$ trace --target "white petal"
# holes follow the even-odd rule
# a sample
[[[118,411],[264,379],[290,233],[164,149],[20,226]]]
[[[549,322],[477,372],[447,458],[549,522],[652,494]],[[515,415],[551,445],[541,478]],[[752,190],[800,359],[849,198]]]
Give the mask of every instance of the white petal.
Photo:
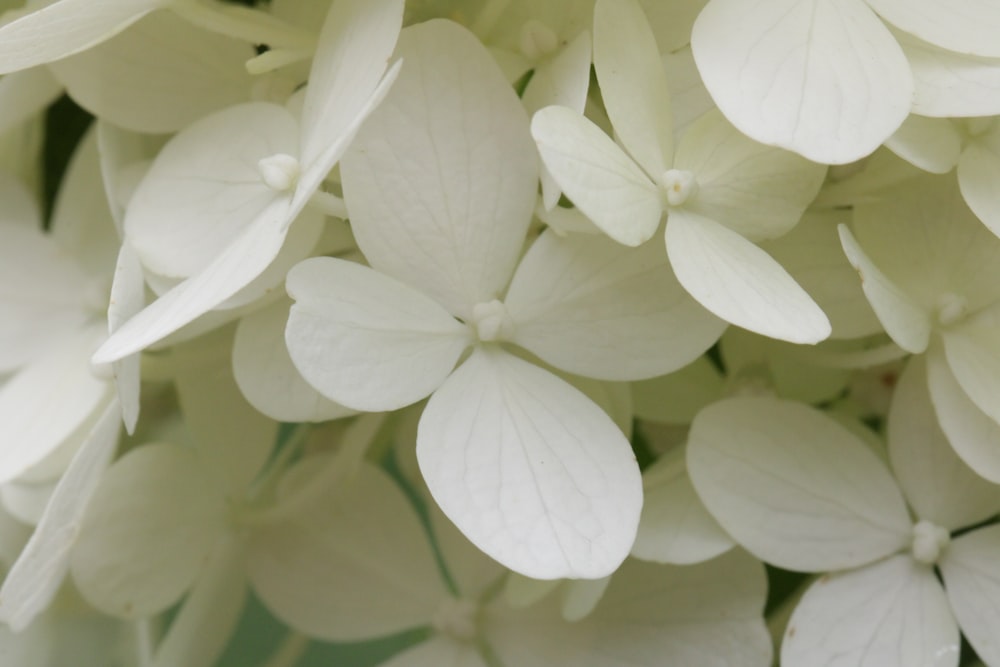
[[[637,558],[658,562],[685,565],[709,560],[731,549],[735,544],[706,509],[695,491],[686,470],[683,449],[678,448],[660,459],[643,472],[644,502],[637,537],[630,553]]]
[[[959,655],[959,634],[947,599],[931,568],[919,564],[907,555],[900,555],[855,571],[823,577],[811,586],[792,615],[782,644],[781,664],[787,667],[810,667],[840,664],[892,667],[928,666],[957,667]]]
[[[125,233],[140,255],[146,268],[164,276],[183,278],[195,274],[209,264],[258,216],[281,196],[263,182],[258,166],[258,160],[277,154],[297,154],[298,129],[294,118],[282,107],[270,103],[254,102],[229,107],[188,126],[163,148],[130,201],[125,220]]]
[[[986,56],[1000,57],[1000,47],[995,39],[1000,26],[1000,7],[990,0],[952,0],[945,5],[933,0],[866,0],[871,7],[890,23],[904,31],[945,49],[957,52]]]
[[[87,319],[86,300],[89,279],[81,266],[60,247],[33,225],[5,221],[0,223],[0,235],[4,239],[0,253],[0,373],[7,373],[52,351],[53,347],[69,332],[79,329]]]
[[[374,268],[428,293],[456,316],[469,317],[474,304],[495,299],[509,280],[521,248],[534,205],[537,188],[537,156],[531,143],[525,111],[486,50],[470,33],[451,22],[434,21],[408,28],[401,37],[398,52],[407,62],[384,102],[365,123],[341,165],[344,194],[359,247]]]
[[[911,66],[914,78],[914,88],[913,113],[936,117],[970,117],[992,115],[1000,112],[1000,59],[970,56],[938,48],[904,33],[897,33],[897,37]]]
[[[942,332],[945,354],[952,373],[966,394],[981,410],[995,421],[1000,423],[1000,341],[997,336],[997,327],[1000,322],[1000,310],[994,308],[960,324],[949,328]]]
[[[205,114],[249,99],[253,80],[243,64],[255,55],[251,44],[201,29],[170,12],[155,12],[109,40],[85,52],[51,64],[51,70],[77,104],[93,114],[126,129],[148,133],[176,132]]]
[[[692,32],[692,47],[700,73],[716,104],[736,127],[759,142],[784,147],[820,163],[845,164],[870,154],[900,126],[909,111],[913,85],[908,63],[889,31],[861,0],[775,0],[765,3],[747,3],[742,0],[711,0],[699,16]]]
[[[149,12],[169,4],[167,0],[60,0],[0,27],[0,73],[6,73],[53,61],[84,50],[117,34]]]
[[[448,597],[424,531],[404,494],[384,472],[366,463],[359,468],[357,475],[302,508],[287,520],[259,526],[252,535],[248,547],[248,570],[253,587],[272,612],[296,630],[321,639],[339,641],[366,639],[427,624],[438,605]]]
[[[1000,578],[996,574],[996,564],[1000,551],[1000,527],[993,525],[954,539],[940,563],[940,567],[948,597],[963,634],[983,661],[987,664],[996,664],[1000,659],[1000,646],[997,641],[1000,618],[996,602],[1000,593]]]
[[[237,539],[222,543],[208,558],[205,566],[156,649],[151,667],[212,667],[229,642],[238,622],[247,597],[246,577],[243,560],[242,545]]]
[[[675,141],[684,134],[686,128],[705,113],[716,108],[715,104],[703,83],[699,73],[689,44],[680,50],[664,54],[663,61],[670,89]],[[649,12],[649,0],[645,5]]]
[[[915,166],[933,173],[943,174],[952,170],[959,162],[959,158],[963,151],[961,135],[953,122],[947,119],[931,118],[924,116],[910,115],[897,131],[885,141],[886,147]]]
[[[927,383],[926,368],[923,358],[913,357],[897,381],[888,417],[888,452],[894,473],[910,505],[919,519],[927,520],[952,531],[981,522],[1000,511],[1000,486],[988,482],[971,470],[956,454],[938,424]]]
[[[818,192],[826,173],[826,168],[785,150],[763,145],[748,138],[734,127],[716,110],[711,110],[692,124],[681,139],[674,162],[674,168],[693,172],[697,180],[698,192],[683,205],[686,210],[723,223],[729,228],[754,241],[778,237],[792,229],[798,222],[806,208]]]
[[[678,279],[687,291],[704,307],[726,321],[766,336],[797,343],[816,343],[828,337],[832,331],[829,320],[812,299],[773,258],[739,234],[714,221],[682,209],[675,209],[670,212],[666,230],[667,253]]]
[[[912,298],[890,279],[880,269],[867,255],[846,225],[841,224],[838,228],[845,254],[860,277],[863,290],[871,306],[885,330],[901,348],[913,353],[920,353],[926,350],[930,337],[932,322],[926,309],[915,303]]]
[[[766,593],[766,580],[761,563],[738,550],[706,563],[683,567],[662,566],[628,559],[615,575],[595,611],[579,622],[567,623],[561,616],[557,600],[529,610],[493,614],[498,617],[487,630],[488,640],[504,664],[522,667],[546,667],[557,664],[591,667],[623,666],[634,667],[658,667],[664,665],[725,665],[729,667],[762,667],[771,664],[772,648],[761,615]]]
[[[94,364],[116,361],[158,342],[218,306],[255,280],[279,254],[288,232],[288,200],[280,199],[265,208],[241,234],[200,272],[182,282],[148,306],[118,329],[93,356]]]
[[[400,32],[403,13],[403,0],[337,0],[331,6],[323,24],[314,56],[302,113],[301,157],[304,164],[309,166],[330,159],[323,155],[346,134],[357,128],[359,117],[367,114],[366,109],[382,78]],[[331,163],[326,166],[326,172],[332,167]]]
[[[242,495],[260,472],[272,453],[279,432],[278,423],[259,413],[245,400],[236,384],[231,364],[232,330],[221,330],[177,346],[172,350],[173,374],[179,406],[186,427],[194,438],[203,466],[211,471],[220,484],[226,482],[235,496]]]
[[[551,106],[538,111],[532,119],[531,130],[544,164],[559,186],[580,210],[615,241],[631,246],[637,246],[650,239],[658,228],[663,211],[659,190],[618,145],[592,122],[575,111],[563,107]]]
[[[591,56],[591,43],[590,34],[585,31],[579,34],[564,48],[550,60],[545,61],[536,67],[529,83],[522,96],[522,102],[530,116],[545,106],[554,105],[564,106],[582,114],[585,109],[590,78]],[[554,178],[543,165],[540,174],[544,206],[548,210],[554,209],[559,199],[561,192]]]
[[[1000,176],[1000,133],[992,132],[990,136],[977,140],[970,141],[963,151],[958,163],[958,178],[963,198],[975,214],[995,235],[1000,236],[1000,197],[992,186]]]
[[[71,555],[71,568],[76,586],[90,603],[106,613],[125,618],[140,618],[162,610],[175,603],[203,569],[223,532],[228,510],[224,487],[208,475],[194,452],[178,446],[155,444],[140,447],[118,461],[105,473],[86,511],[78,540]]]
[[[361,265],[333,258],[314,258],[301,263],[288,274],[287,289],[296,303],[291,310],[285,336],[290,357],[306,381],[329,399],[358,410],[381,411],[397,409],[425,397],[444,381],[462,352],[471,342],[469,329],[458,322],[438,304],[411,287]]]
[[[537,239],[520,264],[504,301],[515,326],[512,340],[560,369],[593,378],[612,380],[632,380],[661,375],[685,366],[706,351],[718,338],[726,324],[706,311],[685,292],[674,276],[662,247],[653,242],[634,249],[611,242],[603,237],[576,235],[562,238],[550,230]]]
[[[957,454],[979,475],[995,483],[1000,483],[1000,425],[980,410],[972,401],[959,384],[948,364],[941,349],[937,348],[931,350],[927,358],[928,372],[928,385],[939,424]]]
[[[657,179],[669,168],[673,158],[673,133],[670,98],[666,77],[655,38],[641,6],[634,0],[598,0],[594,10],[594,65],[604,103],[616,134],[625,148],[651,179]]]
[[[909,544],[911,524],[905,503],[889,471],[865,443],[833,419],[805,405],[771,398],[733,398],[705,407],[692,424],[687,453],[688,471],[699,495],[710,512],[736,541],[763,559],[784,568],[802,571],[821,571],[861,565],[887,555]]]
[[[232,357],[234,375],[241,391],[252,406],[275,420],[294,423],[307,421],[319,422],[351,415],[353,411],[325,398],[304,379],[293,363],[285,343],[285,330],[292,304],[291,299],[282,299],[241,319],[236,331]]]
[[[66,339],[43,359],[25,368],[0,387],[0,482],[13,479],[44,459],[103,409],[112,394],[109,382],[93,376],[88,358],[97,340],[96,332],[92,327]]]
[[[0,80],[0,135],[13,130],[20,124],[31,119],[53,102],[62,94],[63,88],[46,67],[36,67],[5,75]]]
[[[634,539],[641,503],[641,481],[632,451],[626,439],[603,412],[577,391],[551,374],[506,353],[477,347],[470,358],[433,394],[423,414],[418,431],[417,454],[423,476],[440,508],[474,544],[510,569],[535,578],[600,578],[614,571],[626,555]]]
[[[115,332],[122,324],[140,311],[145,306],[145,292],[142,268],[138,255],[127,241],[122,244],[118,258],[112,285],[108,313],[109,334]],[[113,363],[113,371],[124,423],[129,434],[133,434],[139,414],[140,384],[140,359],[138,355],[132,355]]]
[[[70,551],[78,533],[84,511],[101,475],[110,462],[118,441],[119,429],[119,407],[113,400],[107,406],[90,433],[78,450],[65,474],[61,478],[35,531],[19,557],[5,577],[0,594],[0,619],[16,631],[26,628],[49,603],[62,583],[69,566]]]
[[[831,338],[854,339],[882,332],[882,326],[866,298],[861,284],[854,269],[843,252],[838,233],[838,225],[850,221],[850,211],[844,210],[808,211],[793,230],[779,238],[761,243],[760,247],[773,256],[811,296],[829,318],[832,326]]]

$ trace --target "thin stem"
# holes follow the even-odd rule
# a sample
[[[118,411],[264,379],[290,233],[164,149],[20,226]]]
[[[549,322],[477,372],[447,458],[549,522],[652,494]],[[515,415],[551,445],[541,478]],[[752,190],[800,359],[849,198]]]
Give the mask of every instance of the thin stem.
[[[174,0],[171,6],[172,10],[186,20],[204,29],[255,44],[265,44],[271,47],[312,53],[316,46],[315,36],[288,24],[258,10],[234,5],[225,4],[212,0]]]
[[[331,193],[317,189],[309,199],[309,206],[319,211],[328,216],[343,219],[349,218],[347,209],[343,199]]]

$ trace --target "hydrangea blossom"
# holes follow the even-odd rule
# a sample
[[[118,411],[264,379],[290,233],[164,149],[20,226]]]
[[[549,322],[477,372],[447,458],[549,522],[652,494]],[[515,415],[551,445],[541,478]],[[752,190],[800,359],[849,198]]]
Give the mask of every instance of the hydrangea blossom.
[[[999,336],[1000,10],[994,0],[549,0],[0,0],[0,663],[31,667],[191,667],[705,665],[834,667],[935,664],[999,666],[1000,340]]]

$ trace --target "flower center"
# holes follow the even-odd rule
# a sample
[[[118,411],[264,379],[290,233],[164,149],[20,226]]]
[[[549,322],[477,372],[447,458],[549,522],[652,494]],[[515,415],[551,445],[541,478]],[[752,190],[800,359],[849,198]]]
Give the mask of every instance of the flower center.
[[[947,530],[928,521],[922,520],[913,527],[912,554],[915,560],[923,564],[932,565],[936,563],[940,557],[942,552],[950,542],[950,535]]]
[[[483,342],[489,342],[511,338],[514,330],[514,323],[505,306],[500,300],[495,299],[489,302],[480,302],[473,307],[472,320],[472,325],[479,340]]]
[[[523,55],[531,61],[537,61],[554,52],[558,46],[558,38],[554,31],[544,24],[536,19],[531,19],[523,24],[520,31],[520,48]]]
[[[943,326],[947,326],[955,323],[967,314],[968,310],[967,300],[962,296],[949,292],[944,294],[938,299],[936,308],[938,321]]]
[[[686,170],[670,169],[663,173],[660,179],[661,190],[665,195],[669,206],[679,206],[683,204],[698,191],[698,184],[693,173]]]
[[[440,633],[460,641],[468,642],[474,640],[477,634],[478,605],[470,600],[448,598],[436,610],[431,621],[432,627]]]
[[[295,188],[300,174],[300,163],[295,157],[282,153],[278,153],[258,160],[258,170],[262,181],[270,188],[278,192],[287,192]]]

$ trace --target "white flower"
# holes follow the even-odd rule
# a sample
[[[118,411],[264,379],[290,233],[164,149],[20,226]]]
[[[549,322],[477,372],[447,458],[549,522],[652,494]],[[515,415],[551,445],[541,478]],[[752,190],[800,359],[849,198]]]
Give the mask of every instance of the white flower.
[[[615,241],[633,246],[646,242],[658,230],[663,213],[667,213],[666,245],[671,264],[681,283],[704,307],[725,320],[764,335],[800,343],[816,343],[830,335],[830,324],[821,310],[781,266],[752,242],[776,237],[792,229],[820,186],[824,169],[787,152],[757,144],[737,132],[716,112],[709,112],[688,127],[675,152],[666,77],[655,42],[644,15],[636,2],[598,2],[595,11],[595,67],[609,117],[627,154],[589,120],[567,108],[549,107],[535,114],[531,129],[545,164],[561,188],[583,213]]]

